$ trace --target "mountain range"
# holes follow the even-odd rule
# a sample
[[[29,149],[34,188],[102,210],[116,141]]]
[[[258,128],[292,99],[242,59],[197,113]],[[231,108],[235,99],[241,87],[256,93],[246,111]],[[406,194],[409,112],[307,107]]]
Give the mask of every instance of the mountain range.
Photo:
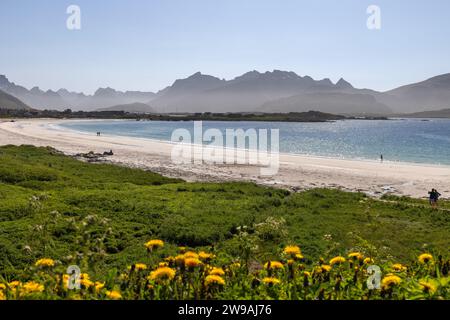
[[[5,75],[0,75],[0,90],[14,96],[33,108],[38,109],[48,109],[63,110],[67,109],[91,111],[100,108],[112,107],[116,105],[136,103],[144,103],[149,101],[154,98],[155,94],[151,92],[129,91],[125,92],[117,91],[111,88],[100,88],[92,95],[85,95],[84,93],[70,92],[66,89],[61,89],[57,91],[48,90],[44,91],[38,87],[34,87],[29,90],[24,87],[9,81]]]
[[[157,93],[133,91],[122,92],[109,88],[100,88],[92,95],[86,95],[82,93],[70,92],[66,89],[44,91],[36,87],[29,90],[11,82],[4,76],[0,76],[0,90],[21,100],[26,104],[37,109],[52,109],[61,110],[69,108],[76,110],[121,110],[133,112],[180,113],[209,112],[302,112],[313,110],[338,114],[374,114],[410,113],[450,108],[450,74],[446,74],[384,92],[367,89],[358,89],[342,78],[334,84],[330,79],[315,80],[308,76],[300,76],[293,72],[275,70],[271,72],[250,71],[229,81],[198,72],[184,79],[178,79],[171,85]]]

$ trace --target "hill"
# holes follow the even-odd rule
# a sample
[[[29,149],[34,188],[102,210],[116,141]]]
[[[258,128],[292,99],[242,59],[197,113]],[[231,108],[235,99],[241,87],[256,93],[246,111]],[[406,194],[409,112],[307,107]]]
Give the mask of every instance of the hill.
[[[387,114],[391,113],[391,109],[385,105],[378,102],[376,100],[372,95],[366,94],[352,94],[346,93],[335,92],[331,93],[310,93],[298,95],[265,103],[261,110],[266,111],[277,109],[280,112],[303,112],[309,110],[314,110],[331,113],[342,114],[363,115],[370,114]]]
[[[376,96],[377,100],[391,107],[396,112],[407,113],[436,110],[450,108],[450,73],[439,75],[440,76],[433,77],[424,81],[400,87],[383,93],[383,94]]]
[[[450,109],[443,109],[441,110],[425,111],[413,113],[404,114],[398,115],[402,117],[415,118],[450,118]]]
[[[0,91],[0,109],[13,110],[27,110],[31,108],[27,106],[27,105],[18,99],[13,96],[6,93],[1,90]]]

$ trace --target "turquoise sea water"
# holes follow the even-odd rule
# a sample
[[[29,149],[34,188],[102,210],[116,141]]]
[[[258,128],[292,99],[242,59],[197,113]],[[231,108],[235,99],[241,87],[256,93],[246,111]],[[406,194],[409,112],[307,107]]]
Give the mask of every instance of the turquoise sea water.
[[[280,152],[321,156],[351,159],[367,159],[378,160],[381,153],[386,161],[397,161],[419,163],[450,165],[450,119],[407,119],[384,120],[350,120],[325,123],[294,123],[272,122],[203,122],[203,131],[212,128],[217,128],[223,132],[227,129],[279,129],[280,141]],[[140,121],[114,121],[100,120],[81,122],[69,121],[59,125],[65,128],[95,134],[98,130],[104,135],[114,135],[145,138],[170,141],[172,133],[175,129],[183,128],[193,131],[194,122]]]

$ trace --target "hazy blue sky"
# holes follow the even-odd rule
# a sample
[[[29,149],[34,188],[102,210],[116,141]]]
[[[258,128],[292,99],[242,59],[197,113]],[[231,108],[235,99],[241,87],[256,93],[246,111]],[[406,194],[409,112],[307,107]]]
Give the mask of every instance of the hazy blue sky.
[[[367,87],[384,90],[444,73],[450,72],[450,0],[418,1],[408,0],[323,0],[127,0],[0,0],[0,74],[5,74],[14,82],[30,87],[37,85],[44,89],[64,88],[91,93],[99,87],[109,86],[121,90],[158,90],[172,83],[175,79],[185,77],[197,71],[228,79],[254,69],[261,71],[277,69],[294,71],[300,75],[309,75],[316,79],[328,77],[333,81],[343,77],[358,87]],[[66,8],[71,4],[80,5],[82,12],[82,30],[70,32],[66,27]],[[381,7],[382,27],[379,31],[368,30],[366,26],[367,15],[366,10],[371,3]]]

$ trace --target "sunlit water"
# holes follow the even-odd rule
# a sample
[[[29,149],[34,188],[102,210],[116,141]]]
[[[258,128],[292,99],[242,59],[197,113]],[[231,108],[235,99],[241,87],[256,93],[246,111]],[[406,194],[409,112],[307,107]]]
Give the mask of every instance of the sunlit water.
[[[250,122],[216,122],[209,121],[203,122],[203,129],[216,128],[225,133],[225,129],[279,129],[280,141],[279,147],[281,152],[350,159],[367,159],[378,160],[382,153],[385,160],[421,163],[450,165],[450,119],[431,119],[427,120],[417,119],[399,120],[378,121],[366,120],[352,120],[323,123]],[[74,122],[66,122],[60,125],[65,128],[94,134],[99,131],[104,135],[114,135],[145,138],[170,141],[173,131],[180,128],[184,128],[192,132],[194,126],[193,122],[147,121],[114,121],[100,120],[98,121]]]

